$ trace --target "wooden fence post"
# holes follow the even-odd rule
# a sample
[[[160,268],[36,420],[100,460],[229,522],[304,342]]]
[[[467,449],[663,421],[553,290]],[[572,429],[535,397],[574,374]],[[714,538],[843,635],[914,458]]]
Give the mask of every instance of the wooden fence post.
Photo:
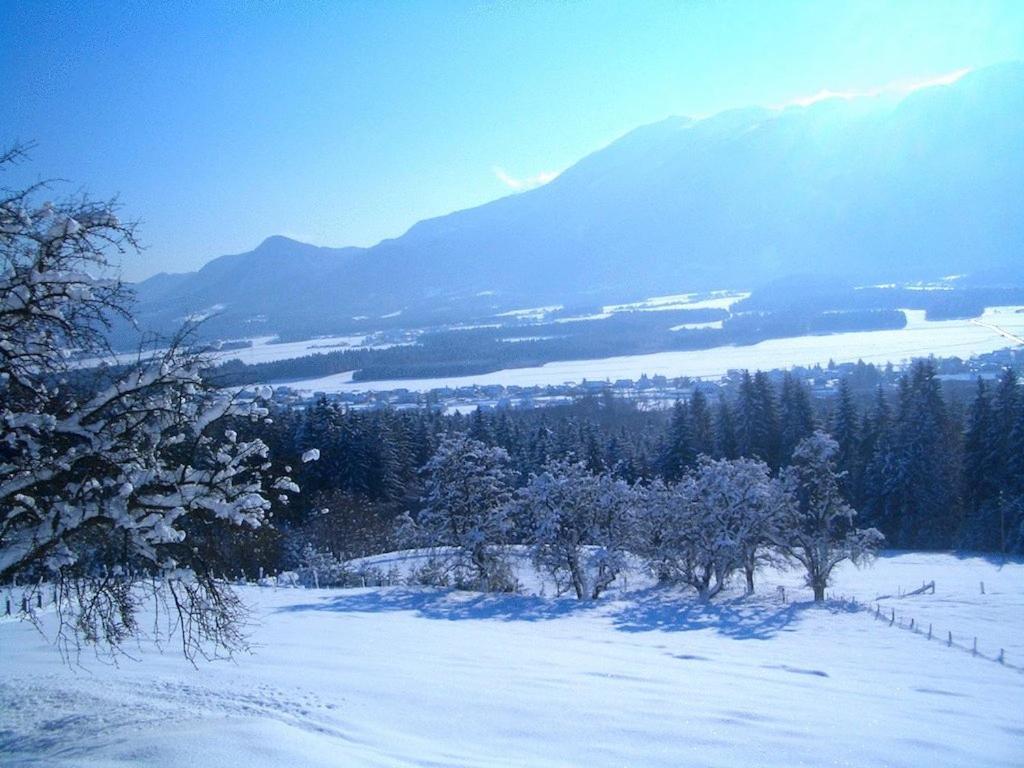
[[[1001,665],[1005,663],[1004,656],[1004,649],[1000,648],[999,656],[998,657],[998,661]]]
[[[929,623],[928,633],[927,637],[929,640],[932,639],[932,625],[933,624]]]
[[[980,592],[983,596],[985,593],[985,588],[984,583],[982,580],[980,583]]]
[[[977,654],[977,637],[974,637],[973,640],[972,655],[976,656]]]
[[[952,646],[952,634],[949,630],[948,635],[947,645],[950,647]]]
[[[894,608],[890,610],[892,610],[890,622],[890,626],[892,626],[895,622],[895,612]]]

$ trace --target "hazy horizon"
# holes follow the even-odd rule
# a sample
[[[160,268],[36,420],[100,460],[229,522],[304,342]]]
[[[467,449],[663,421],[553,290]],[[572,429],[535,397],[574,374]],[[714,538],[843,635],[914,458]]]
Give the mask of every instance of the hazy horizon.
[[[215,256],[248,251],[271,234],[329,247],[368,246],[400,234],[422,219],[472,207],[545,182],[581,158],[636,128],[675,115],[705,116],[733,108],[805,103],[821,96],[890,92],[1001,62],[1024,59],[1024,5],[994,1],[981,3],[897,3],[875,2],[845,8],[798,2],[759,4],[660,4],[638,13],[616,3],[580,7],[423,4],[410,11],[357,5],[247,10],[213,4],[180,12],[97,4],[17,8],[0,34],[3,68],[12,74],[11,110],[0,140],[35,142],[31,161],[3,180],[5,184],[56,176],[101,198],[118,193],[127,215],[141,219],[145,252],[124,262],[124,277],[137,281],[155,273],[194,271]]]
[[[878,106],[900,102],[909,95],[922,89],[949,85],[978,69],[968,67],[931,77],[909,80],[894,80],[857,90],[839,90],[826,88],[816,93],[793,97],[778,104],[737,104],[707,115],[669,115],[658,121],[637,126],[601,145],[587,150],[565,168],[541,173],[525,179],[512,178],[500,168],[495,169],[496,175],[505,186],[496,196],[470,205],[465,208],[439,212],[408,223],[396,231],[368,242],[322,242],[304,239],[300,236],[274,232],[268,232],[256,238],[251,245],[229,253],[217,253],[202,257],[195,268],[181,270],[162,269],[142,277],[138,281],[161,274],[179,274],[194,272],[220,256],[248,253],[271,239],[282,238],[323,248],[340,249],[350,247],[371,248],[386,240],[400,237],[418,222],[479,206],[507,196],[526,192],[553,181],[565,170],[590,155],[603,149],[639,129],[675,119],[699,121],[707,120],[731,111],[747,109],[764,109],[776,112],[791,109],[803,109],[828,100],[859,100],[882,99]],[[995,63],[989,66],[1024,63],[1024,59]]]

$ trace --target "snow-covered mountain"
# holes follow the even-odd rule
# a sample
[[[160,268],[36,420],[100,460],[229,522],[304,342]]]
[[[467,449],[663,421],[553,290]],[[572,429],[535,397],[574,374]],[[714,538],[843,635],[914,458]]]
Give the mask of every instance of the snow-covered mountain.
[[[672,118],[638,129],[585,158],[542,187],[416,224],[403,235],[369,248],[324,249],[274,236],[250,253],[217,258],[195,274],[153,277],[138,286],[143,323],[160,325],[219,307],[218,330],[264,327],[268,330],[338,328],[362,316],[377,318],[403,309],[403,319],[438,320],[513,307],[555,303],[575,305],[689,290],[750,287],[793,274],[825,274],[872,282],[929,278],[952,273],[1024,275],[1024,64],[1007,64],[969,73],[954,83],[917,90],[902,98],[835,98],[783,109],[752,108],[725,112],[705,119]]]

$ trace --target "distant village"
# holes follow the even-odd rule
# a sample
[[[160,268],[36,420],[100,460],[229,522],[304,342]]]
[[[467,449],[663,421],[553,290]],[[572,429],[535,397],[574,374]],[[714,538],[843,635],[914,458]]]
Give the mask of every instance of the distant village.
[[[513,408],[530,408],[568,404],[585,397],[612,397],[628,399],[644,409],[655,410],[669,408],[678,400],[690,398],[695,389],[701,389],[706,395],[731,394],[742,378],[743,369],[734,369],[722,377],[691,378],[641,375],[639,379],[569,381],[562,384],[526,386],[512,385],[480,385],[435,388],[425,392],[401,388],[379,391],[329,393],[295,389],[286,384],[275,385],[274,399],[278,404],[301,407],[322,398],[344,404],[353,410],[422,408],[427,407],[450,413]],[[868,396],[879,386],[891,386],[910,361],[880,366],[860,361],[854,363],[830,363],[825,366],[795,367],[788,371],[805,381],[815,398],[832,398],[840,380],[846,378],[854,395]],[[963,360],[957,357],[936,357],[938,377],[951,391],[971,389],[977,378],[994,379],[1008,366],[1024,371],[1024,347],[1004,349]],[[780,379],[785,371],[777,369],[769,373]]]

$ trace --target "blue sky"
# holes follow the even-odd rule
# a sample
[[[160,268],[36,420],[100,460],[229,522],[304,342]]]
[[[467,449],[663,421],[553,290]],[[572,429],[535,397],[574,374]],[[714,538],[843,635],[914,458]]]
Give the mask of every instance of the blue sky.
[[[268,235],[281,234],[324,245],[365,245],[400,234],[417,220],[485,202],[546,178],[635,127],[673,114],[706,115],[735,106],[780,104],[823,91],[862,91],[893,83],[908,83],[1024,56],[1024,1],[775,2],[592,3],[268,2],[264,3],[8,2],[0,13],[0,68],[7,91],[0,117],[0,144],[34,140],[33,162],[0,180],[8,186],[39,177],[63,177],[99,196],[119,194],[127,214],[141,219],[146,252],[125,262],[124,276],[135,280],[156,272],[194,269],[213,256],[250,249]]]

